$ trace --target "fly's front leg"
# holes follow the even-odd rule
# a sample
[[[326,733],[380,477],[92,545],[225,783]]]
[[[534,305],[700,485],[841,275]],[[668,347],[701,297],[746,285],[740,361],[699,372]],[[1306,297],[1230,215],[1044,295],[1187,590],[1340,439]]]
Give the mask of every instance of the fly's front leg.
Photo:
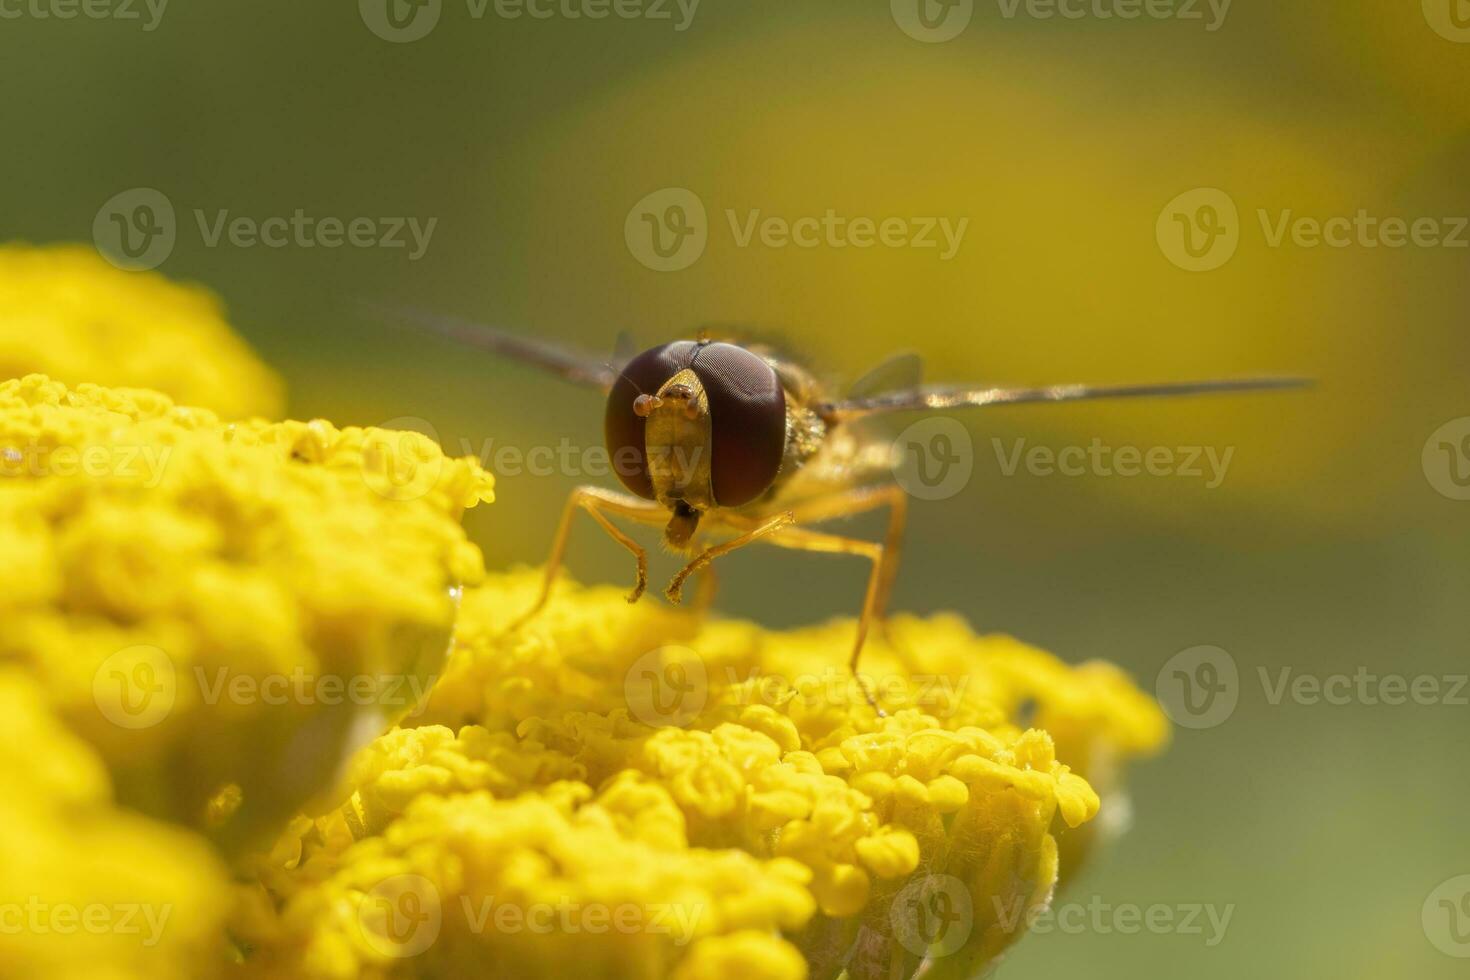
[[[673,604],[681,603],[683,585],[692,574],[710,566],[713,560],[791,526],[796,521],[792,512],[786,512],[752,525],[749,530],[730,540],[706,549],[689,562],[671,581],[664,593]]]
[[[651,525],[660,525],[666,516],[664,509],[654,502],[592,486],[582,486],[572,491],[565,504],[547,561],[541,590],[535,604],[510,627],[513,631],[538,614],[547,604],[556,577],[563,562],[573,520],[578,510],[584,510],[616,541],[633,554],[637,566],[635,587],[628,597],[628,602],[636,602],[646,588],[647,572],[647,552],[629,536],[614,525],[607,515],[613,514]]]

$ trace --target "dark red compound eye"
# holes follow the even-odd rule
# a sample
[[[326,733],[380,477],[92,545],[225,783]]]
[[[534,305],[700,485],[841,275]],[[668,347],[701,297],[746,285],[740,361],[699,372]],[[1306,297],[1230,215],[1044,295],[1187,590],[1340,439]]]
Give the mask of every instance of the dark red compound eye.
[[[737,507],[755,500],[771,486],[780,469],[786,444],[786,420],[784,391],[773,367],[763,359],[740,346],[724,343],[709,343],[697,349],[692,366],[707,392],[712,426],[712,487],[715,500],[722,507]]]
[[[646,421],[635,412],[634,404],[640,395],[654,395],[671,377],[690,365],[698,346],[695,341],[679,341],[644,351],[626,364],[610,390],[605,415],[605,439],[612,466],[619,479],[628,490],[647,499],[655,499],[655,493],[648,470],[644,437]]]
[[[784,392],[774,369],[759,356],[733,344],[680,341],[647,350],[628,362],[610,391],[605,418],[605,438],[615,471],[627,490],[651,500],[656,496],[647,467],[643,419],[634,408],[639,395],[653,395],[679,371],[692,367],[705,389],[711,418],[712,493],[719,506],[735,507],[751,502],[770,487],[781,467],[786,441]]]

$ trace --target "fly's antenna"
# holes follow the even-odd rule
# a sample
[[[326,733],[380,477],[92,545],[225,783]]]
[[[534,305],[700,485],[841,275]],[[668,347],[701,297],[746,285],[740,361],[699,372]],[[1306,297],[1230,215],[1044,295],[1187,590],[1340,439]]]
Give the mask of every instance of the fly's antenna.
[[[609,370],[614,372],[616,379],[626,380],[629,384],[633,386],[640,396],[647,394],[632,377],[628,375],[625,369],[617,369],[610,361],[607,366]]]

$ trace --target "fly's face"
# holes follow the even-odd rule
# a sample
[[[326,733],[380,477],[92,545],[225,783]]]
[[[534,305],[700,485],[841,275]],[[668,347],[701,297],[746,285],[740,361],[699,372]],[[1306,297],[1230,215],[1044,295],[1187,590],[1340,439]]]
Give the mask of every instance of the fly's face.
[[[711,456],[713,428],[708,395],[701,380],[694,370],[685,368],[672,377],[653,395],[639,395],[634,402],[634,412],[644,418],[644,443],[648,473],[657,501],[672,510],[680,503],[702,513],[716,506],[713,493]]]
[[[605,418],[606,443],[620,480],[630,491],[664,506],[672,515],[664,539],[678,551],[687,547],[702,514],[715,509],[739,507],[756,499],[773,485],[781,468],[787,437],[785,392],[772,365],[747,349],[726,343],[682,341],[650,349],[629,361],[610,389]]]

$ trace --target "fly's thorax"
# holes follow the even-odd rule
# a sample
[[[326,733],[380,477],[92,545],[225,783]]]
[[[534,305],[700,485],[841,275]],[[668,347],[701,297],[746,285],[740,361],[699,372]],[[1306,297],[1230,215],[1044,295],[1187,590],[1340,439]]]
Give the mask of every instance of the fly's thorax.
[[[712,425],[707,393],[697,374],[687,368],[676,373],[658,390],[655,405],[646,418],[644,437],[648,473],[657,501],[673,510],[680,502],[696,511],[706,511],[716,506],[712,488]]]

